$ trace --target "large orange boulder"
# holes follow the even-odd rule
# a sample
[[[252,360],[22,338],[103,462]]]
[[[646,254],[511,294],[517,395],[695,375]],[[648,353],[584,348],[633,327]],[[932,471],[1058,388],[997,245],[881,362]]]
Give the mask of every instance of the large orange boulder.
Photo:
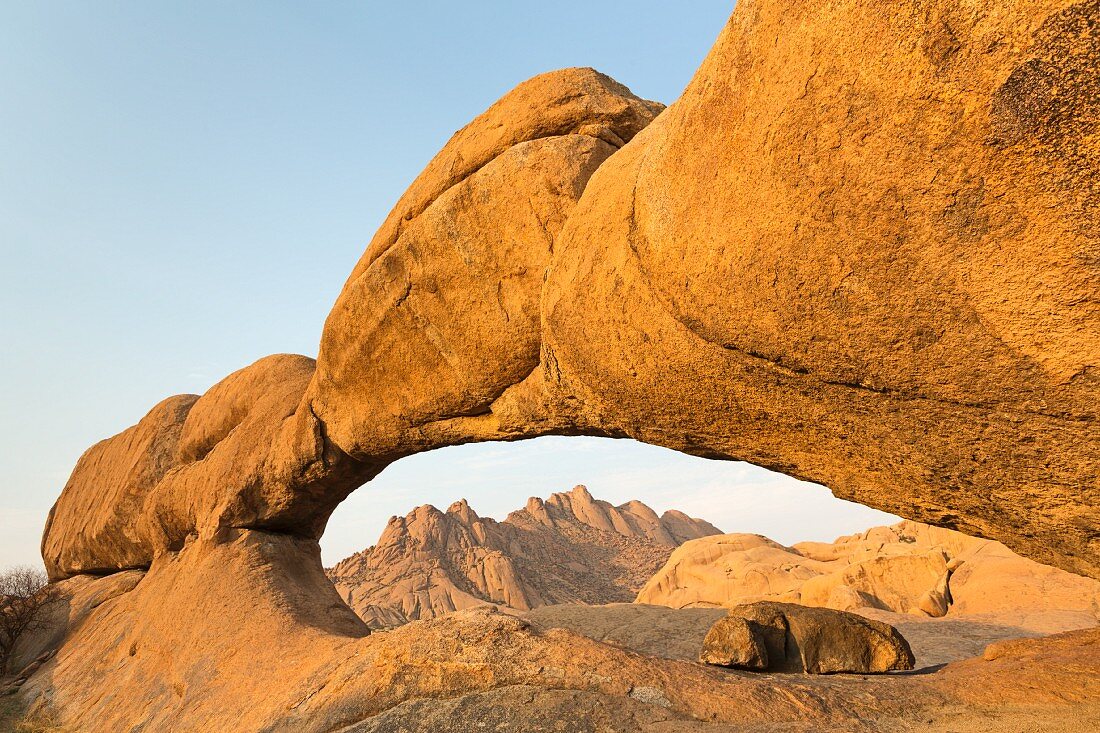
[[[159,482],[178,462],[178,444],[187,415],[199,398],[195,395],[182,395],[166,399],[153,408],[138,424],[88,449],[80,459],[48,518],[42,542],[42,555],[52,577],[89,573],[109,572],[126,568],[147,566],[152,555],[149,545],[136,526],[145,511],[145,500]]]
[[[149,565],[156,553],[178,549],[187,537],[198,532],[210,537],[227,527],[273,526],[319,537],[326,517],[344,495],[370,475],[370,467],[352,460],[325,440],[320,424],[308,409],[298,410],[314,370],[314,359],[296,355],[272,355],[233,373],[200,396],[178,396],[161,403],[137,425],[91,448],[78,464],[51,515],[43,536],[43,557],[51,577],[58,578],[85,572],[105,572]],[[327,491],[334,484],[347,488]]]
[[[637,98],[616,81],[590,69],[568,69],[539,76],[519,85],[454,136],[414,182],[377,233],[343,289],[326,322],[319,353],[317,378],[308,396],[332,439],[353,456],[412,453],[436,443],[454,441],[445,426],[465,417],[457,431],[464,439],[502,437],[491,406],[501,395],[539,368],[541,343],[540,294],[557,237],[597,167],[653,120],[664,106]],[[533,433],[535,419],[521,417],[515,429]],[[422,432],[443,429],[440,438]]]
[[[714,624],[705,637],[699,660],[704,663],[760,671],[785,672],[803,672],[811,674],[856,673],[864,674],[913,669],[915,659],[907,641],[891,625],[843,611],[772,602],[760,602],[733,607],[727,616]]]
[[[769,2],[742,3],[680,100],[596,173],[558,241],[543,298],[545,363],[564,391],[584,404],[584,420],[602,430],[698,454],[744,460],[829,486],[837,496],[911,518],[997,539],[1024,555],[1082,573],[1100,575],[1097,498],[1100,487],[1100,279],[1096,266],[1100,229],[1100,201],[1094,183],[1100,171],[1097,5],[1085,1],[885,4],[868,0]]]

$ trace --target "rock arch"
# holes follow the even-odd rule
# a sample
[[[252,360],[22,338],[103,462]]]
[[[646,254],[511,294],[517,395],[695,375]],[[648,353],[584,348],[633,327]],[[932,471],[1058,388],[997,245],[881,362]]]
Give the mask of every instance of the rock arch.
[[[626,436],[703,456],[744,460],[828,486],[839,496],[907,517],[1001,540],[1023,555],[1100,578],[1100,436],[1095,413],[1100,400],[1100,207],[1096,203],[1100,2],[1067,0],[898,3],[743,0],[685,94],[667,112],[588,68],[559,71],[525,82],[454,136],[398,203],[354,270],[326,323],[318,359],[276,354],[231,375],[206,393],[164,400],[135,426],[93,447],[81,458],[44,528],[43,557],[53,578],[106,573],[87,600],[63,649],[31,682],[43,708],[69,726],[334,730],[418,696],[447,696],[528,685],[610,696],[618,706],[651,699],[683,716],[730,722],[819,719],[849,708],[862,691],[792,683],[778,696],[769,682],[729,681],[580,641],[569,652],[509,619],[446,620],[375,641],[323,579],[317,542],[332,508],[386,465],[408,454],[450,444],[560,434]],[[1008,649],[979,669],[965,665],[933,679],[907,681],[862,716],[910,714],[913,699],[931,706],[984,703],[983,693],[1034,703],[1035,686],[1011,684],[1020,667],[1051,679],[1052,700],[1073,699],[1078,668]],[[1059,640],[1052,649],[1096,665],[1087,643]],[[143,693],[131,704],[101,692],[104,685]],[[122,569],[149,568],[137,588]]]
[[[839,496],[911,518],[1001,540],[1022,554],[1097,576],[1098,554],[1100,285],[1094,261],[1100,221],[1081,182],[1098,171],[1083,131],[1021,99],[1020,80],[1041,59],[1046,76],[1064,81],[1058,104],[1096,113],[1088,67],[1097,52],[1092,3],[1052,3],[1049,13],[1017,8],[994,19],[953,9],[890,13],[859,1],[817,6],[756,2],[735,14],[693,82],[668,112],[589,68],[558,71],[525,82],[456,134],[400,200],[353,271],[326,323],[318,359],[274,355],[234,374],[201,397],[177,397],[160,404],[137,426],[94,447],[83,457],[46,526],[42,552],[53,577],[147,565],[156,554],[226,528],[256,528],[317,539],[332,508],[352,490],[400,456],[448,444],[559,433],[626,436],[692,453],[748,461],[828,486]],[[800,34],[777,48],[762,28]],[[854,33],[841,38],[831,31],[842,20]],[[877,54],[848,54],[853,44]]]

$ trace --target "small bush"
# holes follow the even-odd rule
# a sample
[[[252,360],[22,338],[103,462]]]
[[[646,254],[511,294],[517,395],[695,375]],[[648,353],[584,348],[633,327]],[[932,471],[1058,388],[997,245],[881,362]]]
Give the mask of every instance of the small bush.
[[[0,674],[6,671],[16,673],[20,670],[7,670],[15,645],[22,636],[43,627],[47,619],[46,608],[55,600],[55,594],[44,572],[33,568],[22,566],[0,572]]]

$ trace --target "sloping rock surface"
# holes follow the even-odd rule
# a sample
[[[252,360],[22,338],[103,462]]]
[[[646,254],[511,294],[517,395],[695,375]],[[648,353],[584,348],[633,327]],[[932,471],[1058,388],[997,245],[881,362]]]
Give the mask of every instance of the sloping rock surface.
[[[387,627],[490,603],[521,611],[549,604],[572,603],[599,604],[632,600],[646,580],[665,562],[674,548],[686,540],[720,533],[712,524],[672,511],[660,517],[639,501],[616,507],[593,498],[583,485],[566,493],[556,493],[545,501],[531,497],[526,508],[512,513],[502,522],[478,516],[465,501],[456,502],[444,513],[431,506],[421,506],[404,517],[392,517],[377,544],[336,564],[328,573],[343,599],[373,628]]]
[[[843,610],[869,609],[927,617],[972,617],[1042,633],[1092,626],[1100,621],[1100,582],[1020,557],[998,542],[974,538],[949,530],[905,521],[889,527],[878,527],[828,543],[802,542],[787,548],[759,535],[731,534],[703,538],[683,544],[638,594],[637,602],[682,608],[734,606],[759,601],[776,601]]]
[[[458,704],[502,720],[517,719],[516,703],[531,699],[554,725],[577,717],[560,705],[575,698],[585,711],[598,700],[612,710],[628,711],[623,730],[663,730],[657,723],[695,724],[697,730],[875,731],[961,729],[985,719],[988,728],[1014,730],[987,722],[1018,713],[1043,717],[1053,725],[1095,719],[1100,702],[1100,638],[1095,630],[1000,645],[985,657],[954,664],[932,674],[862,680],[858,678],[758,675],[645,656],[558,629],[543,629],[517,618],[484,610],[465,611],[371,635],[325,581],[317,550],[308,541],[243,529],[215,548],[191,542],[173,557],[160,557],[138,583],[124,593],[110,577],[72,584],[71,608],[86,609],[70,619],[65,642],[21,690],[36,717],[63,731],[114,730],[140,725],[150,730],[329,731],[393,719],[412,731],[432,730],[411,714],[418,710],[427,721]],[[518,686],[544,691],[530,696],[508,693]],[[257,568],[265,568],[263,584],[253,582]],[[312,581],[321,592],[301,592]],[[195,628],[219,630],[197,637]]]

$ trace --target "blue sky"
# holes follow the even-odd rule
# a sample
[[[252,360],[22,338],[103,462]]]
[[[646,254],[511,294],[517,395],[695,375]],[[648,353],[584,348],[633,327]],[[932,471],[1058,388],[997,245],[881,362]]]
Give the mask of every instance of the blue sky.
[[[0,379],[4,385],[0,445],[0,566],[37,560],[38,538],[46,513],[83,449],[137,421],[154,403],[171,394],[202,391],[219,378],[271,352],[315,353],[325,315],[370,236],[400,193],[452,133],[518,82],[542,71],[573,65],[595,66],[647,97],[671,103],[684,87],[727,19],[732,2],[559,2],[537,6],[507,2],[331,3],[0,2],[0,340]],[[692,509],[727,529],[767,530],[736,496],[756,506],[797,495],[787,510],[807,515],[794,537],[827,536],[868,526],[883,516],[834,501],[826,492],[740,465],[712,463],[622,441],[546,439],[520,446],[468,446],[416,457],[391,468],[339,509],[323,542],[327,562],[373,542],[387,517],[425,501],[445,505],[462,494],[487,515],[521,506],[526,496],[586,482],[597,495]]]

